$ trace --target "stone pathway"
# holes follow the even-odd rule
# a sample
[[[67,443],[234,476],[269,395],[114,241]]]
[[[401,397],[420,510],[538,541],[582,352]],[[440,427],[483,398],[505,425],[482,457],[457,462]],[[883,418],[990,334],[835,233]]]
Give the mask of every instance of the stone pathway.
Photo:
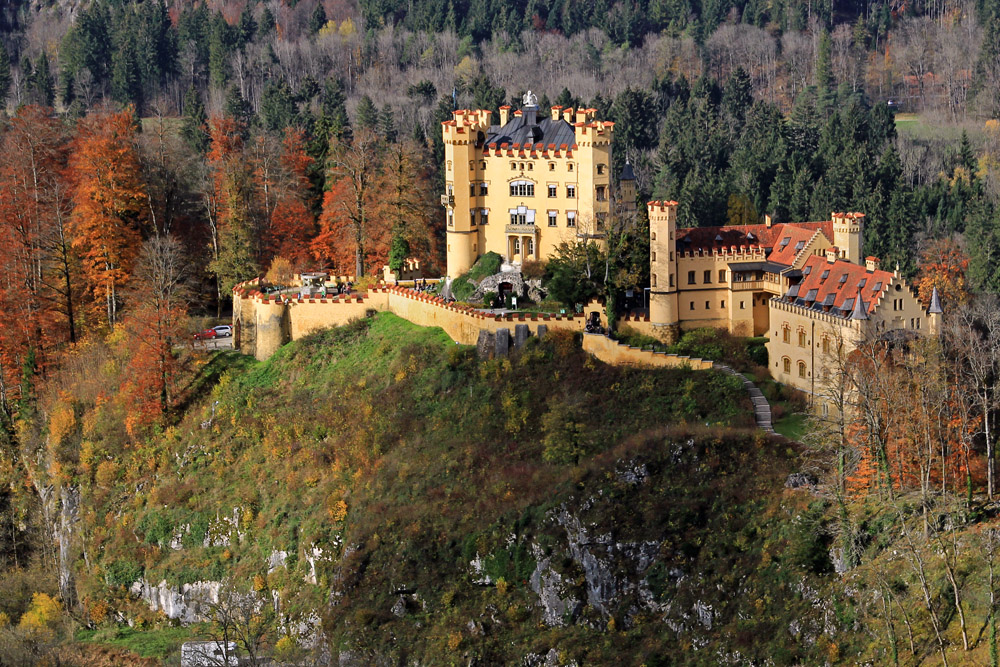
[[[741,374],[726,365],[716,362],[713,367],[735,377],[739,378],[748,392],[754,407],[755,417],[758,427],[769,433],[775,433],[772,423],[772,418],[770,406],[760,389],[751,381]]]

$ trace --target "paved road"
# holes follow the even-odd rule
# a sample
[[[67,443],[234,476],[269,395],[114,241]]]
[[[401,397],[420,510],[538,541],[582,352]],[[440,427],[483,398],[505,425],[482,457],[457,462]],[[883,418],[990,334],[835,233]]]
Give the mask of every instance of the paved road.
[[[203,340],[192,340],[192,348],[196,350],[202,350],[207,351],[216,350],[233,349],[233,337],[227,337],[223,338],[219,338]]]

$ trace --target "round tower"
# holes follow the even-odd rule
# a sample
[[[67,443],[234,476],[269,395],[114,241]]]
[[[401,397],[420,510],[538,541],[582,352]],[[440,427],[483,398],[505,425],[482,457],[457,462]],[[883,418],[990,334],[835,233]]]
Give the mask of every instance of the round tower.
[[[441,204],[445,210],[447,276],[454,279],[470,270],[479,253],[479,230],[476,218],[476,211],[482,208],[482,191],[476,186],[483,173],[481,166],[483,144],[486,130],[490,127],[490,111],[484,110],[469,111],[459,110],[454,112],[453,119],[441,123],[445,150],[445,191],[441,196]]]
[[[650,322],[657,330],[662,340],[675,341],[679,333],[678,322],[678,289],[677,264],[674,255],[676,228],[677,201],[652,201],[647,204],[650,234]]]

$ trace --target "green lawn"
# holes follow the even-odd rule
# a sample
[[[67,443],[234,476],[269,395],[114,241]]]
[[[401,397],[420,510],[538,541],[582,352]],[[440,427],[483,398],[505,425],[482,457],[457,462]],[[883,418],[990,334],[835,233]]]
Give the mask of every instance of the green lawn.
[[[803,413],[790,413],[783,417],[781,420],[774,422],[773,426],[776,432],[794,441],[800,441],[807,431],[807,415]]]
[[[160,629],[137,630],[128,626],[102,628],[95,630],[81,630],[76,633],[76,641],[106,645],[111,645],[124,648],[140,656],[150,658],[166,658],[172,653],[179,651],[181,645],[196,635],[194,627],[167,627]]]

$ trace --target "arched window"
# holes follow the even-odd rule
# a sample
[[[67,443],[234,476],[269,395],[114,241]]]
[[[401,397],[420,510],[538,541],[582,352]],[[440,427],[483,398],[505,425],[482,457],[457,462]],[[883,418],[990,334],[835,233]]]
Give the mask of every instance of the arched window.
[[[790,343],[790,327],[786,322],[782,326],[782,341],[785,343]]]
[[[783,372],[787,374],[791,372],[791,360],[785,356],[783,359]]]
[[[798,374],[800,378],[806,378],[806,366],[805,362],[801,361],[798,364]]]

